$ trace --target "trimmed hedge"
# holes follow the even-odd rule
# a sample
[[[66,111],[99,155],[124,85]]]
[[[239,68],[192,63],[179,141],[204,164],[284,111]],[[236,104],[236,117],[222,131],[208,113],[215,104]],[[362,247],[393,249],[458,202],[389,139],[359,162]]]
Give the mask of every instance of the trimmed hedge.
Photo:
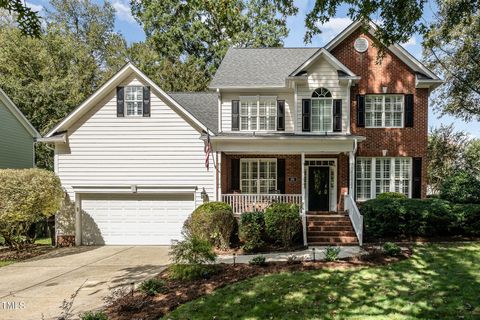
[[[191,215],[184,224],[184,229],[187,235],[190,235],[200,239],[208,241],[216,247],[224,249],[229,248],[231,237],[237,222],[233,214],[232,208],[227,204],[223,202],[209,202],[201,205],[193,211]]]
[[[241,214],[240,218],[239,233],[239,239],[243,244],[242,248],[247,251],[252,252],[258,251],[265,246],[264,237],[265,229],[264,212],[246,212]]]
[[[455,204],[445,200],[437,199],[413,199],[391,198],[377,199],[369,200],[362,204],[361,211],[364,217],[365,231],[367,238],[371,239],[387,237],[424,236],[428,237],[433,236],[451,236],[455,235],[476,236],[480,236],[480,205],[472,204]]]
[[[264,217],[266,233],[271,240],[279,243],[284,247],[288,247],[294,244],[295,241],[300,239],[302,227],[301,218],[299,214],[299,206],[294,204],[280,203],[275,203],[266,208]]]

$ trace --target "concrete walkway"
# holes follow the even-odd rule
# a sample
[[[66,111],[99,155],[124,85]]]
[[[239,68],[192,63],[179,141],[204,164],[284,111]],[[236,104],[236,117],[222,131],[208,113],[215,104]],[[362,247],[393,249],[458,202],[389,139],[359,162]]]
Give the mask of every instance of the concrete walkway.
[[[325,254],[327,247],[323,246],[321,247],[310,247],[306,250],[290,252],[281,252],[262,254],[236,255],[235,259],[236,263],[248,263],[253,257],[258,256],[264,256],[267,262],[280,261],[287,261],[290,257],[294,256],[298,260],[305,261],[309,261],[313,260],[313,248],[315,248],[315,260],[322,260],[325,258]],[[339,258],[344,258],[358,256],[366,253],[361,247],[357,246],[344,246],[340,248]],[[218,257],[218,261],[224,263],[233,263],[233,255],[223,255]]]
[[[168,247],[162,246],[145,246],[141,247],[123,246],[107,246],[103,247],[82,247],[61,249],[25,262],[14,264],[0,268],[0,320],[28,320],[55,319],[63,312],[60,308],[65,298],[69,302],[71,297],[78,289],[78,293],[73,303],[72,312],[77,314],[102,307],[104,303],[103,298],[109,295],[112,289],[140,282],[157,274],[168,264]]]

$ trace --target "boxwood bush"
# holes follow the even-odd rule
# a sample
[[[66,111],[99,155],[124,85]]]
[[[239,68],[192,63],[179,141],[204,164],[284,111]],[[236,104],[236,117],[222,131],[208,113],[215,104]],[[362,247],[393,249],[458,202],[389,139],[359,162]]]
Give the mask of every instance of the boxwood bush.
[[[275,203],[266,208],[264,217],[266,233],[271,240],[279,243],[284,247],[288,247],[294,244],[295,241],[300,239],[302,224],[299,212],[299,205],[283,203]]]
[[[470,204],[454,204],[448,201],[439,199],[426,199],[378,198],[369,200],[362,204],[361,211],[364,217],[365,231],[366,237],[372,240],[383,237],[434,236],[443,236],[462,235],[475,236],[480,235],[479,221],[480,217],[480,205]]]
[[[245,251],[254,252],[260,250],[265,244],[264,240],[265,236],[265,229],[264,212],[246,212],[241,214],[240,218],[239,235],[239,240],[243,243],[242,247]]]
[[[236,222],[232,209],[229,205],[223,202],[209,202],[203,204],[196,208],[186,222],[185,221],[184,229],[186,233],[198,238],[208,241],[215,247],[225,249],[230,247],[230,241]]]

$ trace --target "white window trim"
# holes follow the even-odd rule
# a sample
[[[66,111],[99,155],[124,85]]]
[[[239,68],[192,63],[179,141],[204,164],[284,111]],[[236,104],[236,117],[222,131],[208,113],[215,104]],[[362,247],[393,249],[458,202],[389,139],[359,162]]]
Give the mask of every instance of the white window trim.
[[[334,100],[333,96],[331,97],[313,97],[311,98],[310,115],[310,127],[311,131],[310,132],[317,134],[319,133],[330,132],[328,133],[333,132],[333,123],[334,119],[333,114],[333,100]],[[313,128],[313,101],[316,100],[331,100],[330,110],[331,113],[330,130],[324,131],[314,131]]]
[[[400,94],[367,94],[365,97],[365,104],[368,97],[377,97],[381,96],[382,98],[382,125],[378,126],[372,125],[368,125],[368,127],[365,120],[365,128],[404,128],[405,108],[404,95]],[[402,99],[401,125],[399,126],[387,126],[385,125],[386,121],[385,108],[385,100],[386,96],[397,97],[401,97]],[[367,112],[365,109],[365,119],[367,116]],[[375,111],[371,111],[373,112],[368,112],[371,113],[375,113]]]
[[[275,119],[278,115],[277,106],[278,101],[277,96],[270,96],[257,95],[253,96],[239,96],[239,131],[248,132],[260,131],[263,132],[270,132],[277,131],[277,123],[276,118],[274,122],[275,127],[273,130],[265,129],[263,130],[259,129],[260,123],[260,100],[262,99],[269,100],[267,99],[275,100]],[[256,100],[257,105],[256,110],[256,119],[257,129],[252,129],[251,124],[247,122],[248,129],[242,129],[242,117],[241,112],[242,104],[242,100]]]
[[[410,165],[409,187],[408,198],[412,197],[413,172],[413,157],[357,157],[356,161],[361,160],[366,160],[364,159],[370,160],[371,169],[370,182],[370,198],[366,199],[356,199],[360,202],[375,198],[376,188],[376,159],[383,159],[390,158],[390,192],[395,192],[395,159],[409,159]],[[357,184],[358,179],[355,171],[355,183],[358,188],[358,182]],[[355,190],[355,197],[357,197],[357,190]],[[356,170],[357,168],[355,163],[355,165]]]
[[[257,192],[254,194],[270,194],[268,193],[260,193],[260,180],[264,180],[265,179],[260,179],[260,162],[264,161],[265,162],[271,162],[275,163],[276,170],[275,171],[275,190],[278,190],[278,168],[277,159],[275,158],[244,158],[240,159],[240,178],[239,176],[240,184],[240,189],[241,193],[245,193],[244,192],[242,188],[242,177],[243,169],[242,163],[247,162],[257,162]],[[266,179],[269,180],[271,179]]]
[[[124,113],[125,117],[143,117],[143,110],[144,106],[143,95],[143,86],[139,85],[132,85],[130,86],[125,86],[124,89]],[[127,101],[126,97],[127,95],[127,88],[140,88],[141,91],[142,89],[142,100],[140,101],[142,106],[142,113],[140,114],[128,114],[127,103],[127,102],[139,102],[139,100],[135,100],[133,101],[131,100]]]

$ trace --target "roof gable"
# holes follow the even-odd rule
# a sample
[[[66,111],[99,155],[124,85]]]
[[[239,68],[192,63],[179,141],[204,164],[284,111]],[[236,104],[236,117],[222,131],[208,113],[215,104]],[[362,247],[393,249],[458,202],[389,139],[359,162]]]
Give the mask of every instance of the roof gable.
[[[314,64],[319,59],[323,57],[328,62],[338,70],[344,73],[349,76],[353,77],[356,75],[329,52],[323,48],[320,48],[317,52],[291,73],[291,76],[295,76],[299,73],[306,70]]]
[[[44,136],[48,138],[58,133],[66,131],[71,125],[77,121],[99,102],[112,90],[133,73],[142,81],[149,85],[153,91],[161,98],[165,100],[176,112],[187,119],[201,130],[207,131],[207,127],[181,105],[164,91],[143,73],[131,63],[128,63],[103,85],[83,103],[73,111],[49,132]]]
[[[33,126],[26,118],[22,112],[18,109],[11,99],[7,96],[5,92],[0,88],[0,103],[6,107],[14,116],[18,121],[27,131],[34,138],[40,138],[41,136],[38,132]]]

